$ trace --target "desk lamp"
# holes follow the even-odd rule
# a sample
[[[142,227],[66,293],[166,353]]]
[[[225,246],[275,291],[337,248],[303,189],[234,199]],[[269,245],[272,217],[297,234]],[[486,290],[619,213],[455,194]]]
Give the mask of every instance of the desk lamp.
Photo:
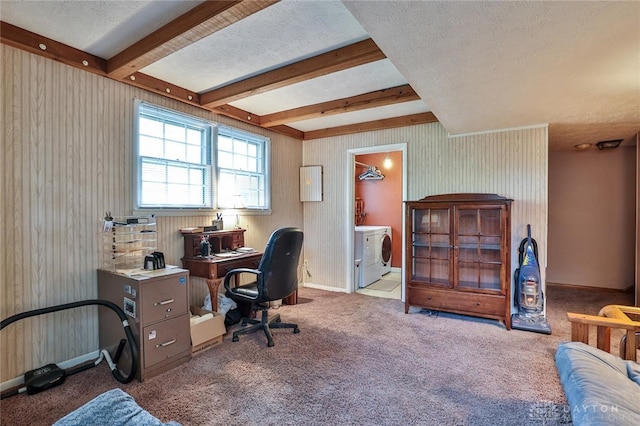
[[[236,220],[235,229],[241,229],[239,217],[239,210],[241,209],[245,209],[246,207],[243,201],[242,195],[235,195],[234,198],[234,203],[233,207],[236,212]]]

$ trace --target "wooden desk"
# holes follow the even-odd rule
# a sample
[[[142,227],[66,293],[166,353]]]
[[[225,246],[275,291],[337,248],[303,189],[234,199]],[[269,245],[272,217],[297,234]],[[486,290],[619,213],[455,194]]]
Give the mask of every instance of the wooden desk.
[[[240,268],[247,268],[256,269],[260,262],[262,255],[261,251],[256,253],[244,254],[231,257],[224,257],[190,258],[184,257],[182,260],[183,268],[189,270],[191,276],[194,276],[206,278],[207,285],[209,290],[213,311],[217,311],[218,305],[217,306],[219,288],[227,272],[233,269]]]
[[[183,268],[189,270],[191,276],[205,278],[209,289],[213,311],[217,311],[218,293],[220,285],[228,271],[238,268],[257,268],[262,256],[262,252],[257,252],[234,255],[230,255],[231,252],[244,246],[244,229],[201,232],[182,232],[184,243],[184,256],[182,260]],[[200,244],[203,238],[207,239],[211,248],[211,255],[203,258],[200,253]]]
[[[182,232],[184,239],[184,256],[182,260],[183,268],[189,270],[191,276],[201,277],[206,279],[211,299],[213,312],[218,310],[218,296],[219,288],[225,276],[230,270],[238,268],[246,268],[257,269],[263,254],[262,252],[255,252],[232,255],[228,253],[244,246],[244,229],[214,231],[193,233],[189,232]],[[211,247],[212,255],[205,257],[200,256],[200,243],[203,237],[207,238]],[[284,300],[284,304],[297,304],[297,291]]]

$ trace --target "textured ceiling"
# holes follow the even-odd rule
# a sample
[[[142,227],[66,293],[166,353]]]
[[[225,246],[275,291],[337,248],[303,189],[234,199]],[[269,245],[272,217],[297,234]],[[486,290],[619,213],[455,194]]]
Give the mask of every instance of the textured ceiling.
[[[572,147],[578,143],[612,139],[630,139],[640,128],[640,2],[370,2],[346,1],[347,7],[428,105],[450,133],[455,134],[549,123],[550,148]]]
[[[420,99],[353,111],[345,109],[339,114],[329,114],[283,123],[294,131],[308,132],[432,111],[451,135],[548,124],[550,149],[570,149],[578,143],[622,138],[630,144],[640,124],[640,2],[552,2],[322,1],[285,0],[269,6],[215,32],[200,37],[141,68],[140,73],[200,94],[308,59],[371,38],[387,57],[271,90],[256,90],[248,96],[227,103],[232,107],[260,116],[410,84]],[[0,20],[107,60],[201,4],[197,1],[0,1]]]

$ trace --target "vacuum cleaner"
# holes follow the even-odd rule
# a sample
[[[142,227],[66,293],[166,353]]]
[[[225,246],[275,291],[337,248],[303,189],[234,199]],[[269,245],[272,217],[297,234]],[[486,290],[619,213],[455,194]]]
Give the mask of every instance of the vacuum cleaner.
[[[518,309],[517,313],[512,315],[511,320],[512,328],[517,329],[545,334],[551,334],[551,328],[544,315],[544,295],[542,289],[540,269],[537,259],[538,255],[537,242],[531,238],[531,227],[528,223],[527,228],[527,237],[521,241],[519,248],[519,268],[515,271],[514,276],[516,288],[515,297],[515,302]]]
[[[137,373],[138,357],[138,348],[134,337],[125,315],[120,307],[109,301],[96,299],[76,302],[29,311],[14,315],[1,321],[0,330],[21,319],[78,307],[90,305],[102,305],[115,311],[122,323],[127,339],[121,339],[113,359],[107,350],[102,350],[98,358],[94,362],[83,363],[64,370],[55,364],[48,364],[42,367],[24,373],[24,386],[15,388],[0,394],[0,400],[25,392],[29,395],[35,394],[64,383],[66,377],[99,365],[104,359],[108,364],[114,377],[120,382],[125,384],[131,382]],[[131,369],[128,375],[123,376],[117,366],[127,341],[131,352]]]

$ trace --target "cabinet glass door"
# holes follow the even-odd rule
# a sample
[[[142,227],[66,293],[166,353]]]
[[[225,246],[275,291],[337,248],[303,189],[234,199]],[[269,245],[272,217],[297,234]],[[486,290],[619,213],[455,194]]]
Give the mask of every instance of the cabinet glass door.
[[[501,274],[502,270],[501,247],[501,207],[495,208],[474,209],[470,208],[459,208],[457,212],[458,240],[454,243],[457,248],[458,275],[456,284],[459,289],[478,290],[488,290],[501,291]]]
[[[413,210],[412,255],[412,280],[450,287],[451,283],[450,277],[451,261],[451,218],[449,209],[426,209],[422,210]]]

